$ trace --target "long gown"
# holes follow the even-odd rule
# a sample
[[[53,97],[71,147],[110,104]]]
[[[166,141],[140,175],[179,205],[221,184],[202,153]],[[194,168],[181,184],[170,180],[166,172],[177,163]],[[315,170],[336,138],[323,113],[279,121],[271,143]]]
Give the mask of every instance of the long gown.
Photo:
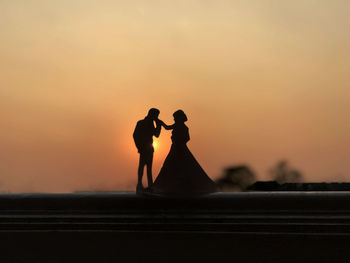
[[[194,195],[211,193],[217,191],[217,186],[208,176],[194,157],[188,148],[186,144],[189,140],[189,136],[188,127],[183,123],[176,123],[172,132],[172,145],[169,153],[164,162],[159,174],[152,187],[153,192],[161,194],[172,195]]]

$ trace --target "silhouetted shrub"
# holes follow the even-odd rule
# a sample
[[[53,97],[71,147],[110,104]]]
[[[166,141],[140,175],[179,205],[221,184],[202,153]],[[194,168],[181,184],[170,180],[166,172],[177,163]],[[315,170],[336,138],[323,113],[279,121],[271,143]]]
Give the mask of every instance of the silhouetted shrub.
[[[223,175],[216,180],[216,182],[221,191],[227,192],[242,191],[246,190],[248,186],[250,186],[256,179],[255,180],[255,175],[249,167],[244,165],[240,165],[242,166],[234,166],[225,168],[223,172]]]
[[[302,176],[301,172],[295,169],[291,168],[286,160],[283,160],[278,162],[276,166],[270,170],[270,174],[273,181],[274,180],[281,184],[288,182],[292,183],[299,182],[302,180]]]

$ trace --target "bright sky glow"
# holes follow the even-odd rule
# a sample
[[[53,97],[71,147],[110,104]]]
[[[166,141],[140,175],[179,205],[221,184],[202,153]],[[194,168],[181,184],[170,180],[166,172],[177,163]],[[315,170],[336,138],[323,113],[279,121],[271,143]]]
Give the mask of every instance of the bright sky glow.
[[[137,121],[144,118],[149,108],[154,107],[161,109],[160,118],[168,124],[173,124],[172,112],[182,108],[187,115],[191,140],[188,144],[191,151],[211,178],[217,178],[226,165],[249,164],[261,179],[268,179],[267,172],[276,162],[283,158],[302,171],[308,181],[350,180],[350,124],[349,120],[350,76],[350,0],[291,1],[267,0],[208,1],[190,0],[129,1],[91,0],[30,1],[6,0],[0,3],[0,191],[21,192],[69,192],[77,190],[126,190],[135,188],[138,154],[132,139],[132,133]],[[158,172],[171,146],[171,132],[163,129],[157,143],[154,159],[154,177]]]

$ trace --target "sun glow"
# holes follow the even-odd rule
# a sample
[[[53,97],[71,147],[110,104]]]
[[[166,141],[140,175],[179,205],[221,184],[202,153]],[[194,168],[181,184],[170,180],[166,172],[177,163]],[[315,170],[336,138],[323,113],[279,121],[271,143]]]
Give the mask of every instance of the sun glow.
[[[157,150],[159,147],[159,142],[154,140],[153,143],[154,150]]]

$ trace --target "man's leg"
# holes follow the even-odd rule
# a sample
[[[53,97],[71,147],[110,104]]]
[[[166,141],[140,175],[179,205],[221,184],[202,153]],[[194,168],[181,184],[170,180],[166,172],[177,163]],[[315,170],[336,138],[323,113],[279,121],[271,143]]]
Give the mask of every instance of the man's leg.
[[[139,163],[138,170],[138,185],[136,186],[141,187],[142,185],[142,180],[144,168],[145,164],[146,164],[145,159],[145,158],[144,154],[140,153]]]
[[[152,170],[153,156],[153,152],[149,152],[151,153],[148,153],[147,160],[147,175],[148,183],[148,187],[151,187],[153,184]]]

